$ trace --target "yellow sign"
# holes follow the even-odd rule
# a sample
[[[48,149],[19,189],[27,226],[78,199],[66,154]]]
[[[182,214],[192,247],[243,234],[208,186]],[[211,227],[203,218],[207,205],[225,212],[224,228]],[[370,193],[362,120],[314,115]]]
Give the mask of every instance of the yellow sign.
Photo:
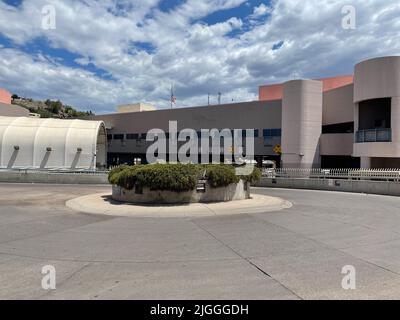
[[[276,154],[280,155],[282,154],[282,150],[281,145],[276,145],[273,150]]]

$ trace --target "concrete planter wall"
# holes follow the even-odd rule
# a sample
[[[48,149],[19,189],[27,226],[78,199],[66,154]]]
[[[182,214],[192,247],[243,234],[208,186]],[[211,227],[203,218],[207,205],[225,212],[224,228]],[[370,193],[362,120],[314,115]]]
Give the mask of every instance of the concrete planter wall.
[[[101,174],[79,173],[78,174],[72,173],[54,173],[43,171],[44,172],[16,171],[7,171],[3,170],[5,171],[0,171],[0,182],[15,183],[34,183],[57,184],[108,184],[108,173]]]
[[[207,182],[204,191],[197,191],[197,190],[185,192],[157,191],[153,191],[147,188],[140,190],[128,190],[114,185],[112,188],[112,198],[117,201],[140,204],[171,204],[194,203],[222,202],[238,200],[250,199],[250,184],[246,183],[241,180],[238,184],[232,184],[226,187],[218,188],[212,188]]]
[[[377,181],[357,180],[320,179],[296,179],[282,178],[276,179],[266,178],[262,178],[260,182],[254,186],[260,187],[304,189],[316,190],[335,191],[357,193],[362,193],[383,195],[400,196],[400,183],[396,182]]]

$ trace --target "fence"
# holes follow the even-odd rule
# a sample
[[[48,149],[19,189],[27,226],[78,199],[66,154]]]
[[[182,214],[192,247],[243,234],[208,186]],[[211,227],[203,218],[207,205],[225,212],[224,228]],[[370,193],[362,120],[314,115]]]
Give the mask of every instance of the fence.
[[[43,170],[31,168],[5,169],[0,169],[0,182],[21,183],[42,183],[65,184],[107,184],[108,172],[106,171],[98,171],[76,170],[71,171],[69,170],[54,169],[50,170]]]
[[[109,171],[88,170],[86,169],[78,170],[80,169],[72,170],[64,169],[60,168],[44,169],[31,168],[27,167],[28,168],[0,168],[0,174],[3,173],[31,173],[52,174],[73,174],[80,175],[78,174],[93,175],[104,175],[109,173]]]
[[[362,130],[357,132],[356,135],[356,142],[358,143],[373,142],[391,142],[392,140],[392,133],[391,129],[372,129],[370,130]]]
[[[288,168],[282,168],[280,169],[263,169],[263,177],[267,178],[280,179],[280,178],[287,179],[336,179],[360,180],[383,181],[391,181],[400,182],[400,169],[310,169]]]

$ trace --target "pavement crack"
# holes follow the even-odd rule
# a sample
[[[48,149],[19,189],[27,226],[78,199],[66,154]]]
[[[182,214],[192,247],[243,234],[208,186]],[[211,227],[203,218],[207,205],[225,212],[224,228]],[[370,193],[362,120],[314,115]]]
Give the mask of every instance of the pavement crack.
[[[286,286],[276,279],[269,274],[248,258],[242,255],[236,250],[218,238],[211,232],[209,231],[199,224],[193,219],[192,218],[191,222],[195,225],[204,232],[205,232],[218,242],[231,251],[240,258],[240,259],[245,261],[251,266],[263,274],[263,275],[268,277],[298,298],[298,299],[302,300],[304,299],[291,289]]]

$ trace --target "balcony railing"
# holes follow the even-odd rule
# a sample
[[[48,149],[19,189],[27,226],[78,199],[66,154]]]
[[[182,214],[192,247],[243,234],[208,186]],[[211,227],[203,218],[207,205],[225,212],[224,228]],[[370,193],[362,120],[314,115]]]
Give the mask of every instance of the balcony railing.
[[[391,129],[381,128],[378,129],[362,130],[357,132],[356,135],[356,143],[381,142],[391,142],[392,140],[392,134]]]

